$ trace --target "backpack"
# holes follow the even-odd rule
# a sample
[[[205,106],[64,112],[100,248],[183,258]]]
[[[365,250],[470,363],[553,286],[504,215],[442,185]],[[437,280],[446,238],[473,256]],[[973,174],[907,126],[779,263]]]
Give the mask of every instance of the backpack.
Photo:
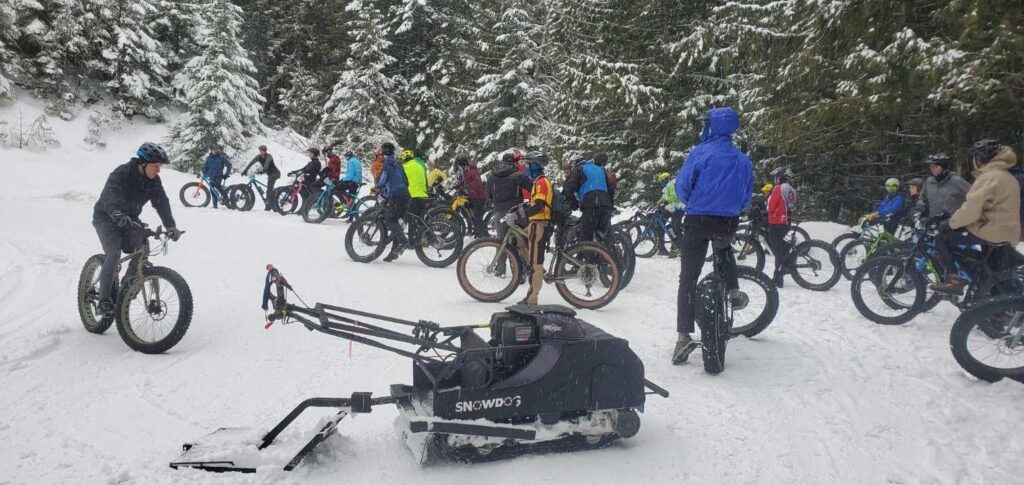
[[[341,174],[341,162],[340,158],[333,154],[329,159],[327,166],[328,170],[328,178],[334,181],[339,181]]]
[[[567,206],[564,196],[560,190],[553,190],[551,210],[551,220],[552,224],[562,224],[567,221],[569,213],[571,212]]]

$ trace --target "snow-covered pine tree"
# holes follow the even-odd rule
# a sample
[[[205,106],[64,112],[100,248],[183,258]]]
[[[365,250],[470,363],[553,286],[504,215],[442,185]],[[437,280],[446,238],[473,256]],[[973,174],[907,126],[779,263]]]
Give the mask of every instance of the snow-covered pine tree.
[[[453,122],[466,103],[465,93],[472,80],[467,74],[467,56],[470,46],[469,39],[479,35],[474,23],[467,21],[471,11],[479,3],[462,0],[446,1],[402,0],[393,9],[394,38],[393,53],[403,58],[394,74],[407,79],[406,87],[400,94],[399,105],[403,114],[411,124],[400,135],[398,140],[401,145],[419,147],[431,161],[450,158],[458,151],[458,145],[451,132]]]
[[[13,0],[0,0],[0,100],[15,98],[14,88],[12,79],[18,74],[16,58],[12,48],[19,35],[19,30],[16,24],[16,8]]]
[[[200,5],[188,0],[154,0],[157,11],[156,17],[152,22],[152,29],[156,40],[164,47],[167,70],[172,73],[177,72],[183,67],[185,62],[197,54],[197,40],[203,20],[200,14]]]
[[[153,20],[157,18],[156,0],[91,0],[87,2],[87,15],[96,16],[99,28],[92,32],[97,37],[90,39],[92,45],[99,50],[99,55],[91,60],[91,69],[105,80],[105,85],[113,99],[113,107],[116,112],[127,117],[139,115],[162,120],[166,113],[163,107],[168,100],[167,90],[170,80],[166,58],[168,51],[164,45],[156,40],[152,27]]]
[[[286,116],[283,120],[288,127],[305,136],[309,136],[315,132],[323,120],[325,104],[329,95],[320,89],[320,80],[317,75],[301,67],[300,63],[291,60],[284,65],[291,66],[286,75],[289,88],[278,94],[278,105],[282,108]]]
[[[213,0],[202,12],[207,22],[200,37],[200,54],[188,61],[183,70],[175,79],[175,88],[182,98],[187,111],[177,119],[171,128],[168,141],[171,158],[177,167],[194,172],[200,165],[200,158],[210,144],[219,143],[227,153],[240,151],[246,144],[246,139],[262,131],[260,116],[262,98],[257,91],[257,85],[253,77],[254,67],[238,40],[238,32],[242,24],[242,9],[225,0]]]
[[[369,153],[373,145],[396,140],[396,131],[407,124],[396,102],[396,95],[403,87],[400,78],[388,76],[386,69],[396,60],[387,53],[391,44],[383,15],[379,9],[368,1],[352,0],[345,9],[354,16],[346,25],[346,29],[353,39],[350,49],[351,53],[332,90],[331,96],[324,107],[325,113],[323,122],[318,132],[318,137],[358,153]]]
[[[85,3],[62,0],[39,0],[34,6],[39,8],[23,11],[23,22],[27,22],[25,30],[35,56],[25,59],[26,69],[32,72],[29,84],[35,93],[48,101],[46,112],[67,120],[77,115],[82,99],[94,100],[103,96],[102,87],[93,88],[88,81],[90,74],[88,64],[96,55],[91,43],[95,30],[99,29],[97,18],[85,11]]]
[[[475,69],[482,73],[476,80],[477,86],[467,107],[461,113],[462,121],[461,126],[472,139],[472,144],[482,159],[490,160],[511,147],[532,148],[545,146],[551,137],[549,118],[550,101],[559,84],[546,69],[547,37],[554,22],[549,15],[549,4],[527,0],[501,0],[480,10],[481,22],[492,22],[485,35],[480,37],[474,57]]]

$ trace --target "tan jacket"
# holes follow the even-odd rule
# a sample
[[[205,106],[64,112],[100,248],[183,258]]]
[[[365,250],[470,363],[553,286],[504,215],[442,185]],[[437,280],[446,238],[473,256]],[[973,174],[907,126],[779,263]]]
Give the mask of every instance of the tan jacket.
[[[996,243],[1005,242],[1016,244],[1021,238],[1020,211],[1021,202],[1020,193],[1020,184],[1008,170],[1017,164],[1017,158],[1012,149],[1006,147],[989,162],[974,172],[975,181],[961,208],[954,213],[949,222],[950,227],[956,229],[965,227],[970,233],[987,241]]]

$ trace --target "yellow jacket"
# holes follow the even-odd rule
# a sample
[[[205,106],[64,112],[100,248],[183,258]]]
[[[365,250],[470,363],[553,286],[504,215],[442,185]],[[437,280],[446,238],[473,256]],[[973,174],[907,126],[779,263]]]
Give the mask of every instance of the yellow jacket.
[[[413,159],[402,164],[407,177],[409,193],[412,198],[427,198],[427,170]]]

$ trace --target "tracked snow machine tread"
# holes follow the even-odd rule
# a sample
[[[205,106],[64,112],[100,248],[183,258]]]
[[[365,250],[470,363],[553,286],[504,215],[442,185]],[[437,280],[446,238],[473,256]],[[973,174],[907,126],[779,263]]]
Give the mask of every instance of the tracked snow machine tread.
[[[255,472],[258,467],[273,464],[291,471],[336,430],[341,420],[348,415],[371,412],[373,406],[395,404],[399,410],[398,431],[420,463],[489,461],[527,454],[586,450],[604,447],[619,439],[633,437],[639,430],[641,413],[648,393],[668,397],[668,392],[644,378],[643,364],[625,341],[575,317],[575,311],[561,306],[514,305],[492,316],[488,324],[447,327],[424,320],[415,322],[319,303],[312,308],[289,303],[286,296],[293,289],[279,271],[268,265],[263,308],[269,311],[267,329],[275,322],[299,323],[308,329],[390,351],[413,360],[413,385],[391,384],[389,396],[373,398],[370,393],[355,393],[349,398],[310,398],[299,405],[269,432],[262,434],[247,428],[222,428],[197,443],[185,444],[183,454],[170,465],[213,471]],[[294,455],[265,452],[301,413],[315,407],[337,410]],[[391,323],[411,328],[411,335],[386,328]],[[490,329],[490,340],[484,340],[473,329]],[[399,343],[414,346],[412,351],[393,346]]]

